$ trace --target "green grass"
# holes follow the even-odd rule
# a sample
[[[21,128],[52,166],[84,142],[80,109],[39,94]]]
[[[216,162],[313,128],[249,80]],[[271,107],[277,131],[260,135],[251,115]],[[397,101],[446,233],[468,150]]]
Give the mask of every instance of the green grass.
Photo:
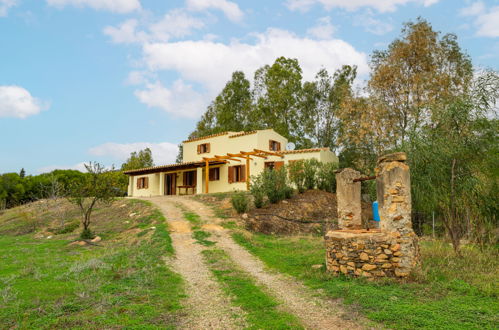
[[[193,229],[200,229],[201,225],[203,222],[199,215],[193,212],[191,212],[186,209],[181,204],[177,204],[177,208],[178,206],[182,211],[184,217],[187,221],[191,223]]]
[[[498,265],[497,250],[480,255],[479,250],[465,255],[463,260],[453,256],[451,246],[436,242],[421,242],[423,264],[421,273],[416,276],[416,281],[406,283],[393,280],[370,282],[363,279],[353,279],[342,277],[334,277],[321,270],[315,270],[310,267],[315,264],[324,264],[325,251],[322,238],[310,237],[295,238],[270,236],[261,234],[236,233],[232,236],[240,244],[259,257],[270,267],[299,279],[312,288],[319,289],[326,295],[333,298],[343,298],[344,303],[353,305],[371,320],[379,322],[386,326],[401,329],[427,328],[432,329],[494,329],[499,323],[498,282]]]
[[[197,242],[198,243],[205,246],[212,246],[216,244],[216,242],[208,240],[206,239],[209,238],[211,235],[211,233],[205,231],[199,230],[195,230],[192,235],[192,236]]]
[[[183,282],[180,276],[170,270],[165,264],[162,258],[173,254],[173,249],[164,219],[160,214],[153,212],[149,224],[157,227],[152,234],[140,239],[135,235],[117,240],[119,232],[114,235],[117,241],[111,242],[103,241],[100,246],[81,247],[68,245],[70,240],[59,237],[35,239],[32,235],[0,236],[0,328],[48,329],[59,328],[137,328],[145,329],[174,328],[181,308],[181,300],[184,296]],[[122,219],[111,226],[125,223]],[[129,243],[127,239],[135,239],[135,244]],[[132,222],[129,226],[133,227],[137,224]],[[135,206],[144,204],[135,202]]]
[[[221,284],[226,293],[232,297],[233,304],[239,307],[246,312],[246,320],[249,324],[249,329],[303,329],[296,317],[288,313],[279,310],[279,303],[273,298],[266,293],[245,273],[236,267],[224,251],[217,249],[203,250],[203,254],[208,265],[215,277]]]

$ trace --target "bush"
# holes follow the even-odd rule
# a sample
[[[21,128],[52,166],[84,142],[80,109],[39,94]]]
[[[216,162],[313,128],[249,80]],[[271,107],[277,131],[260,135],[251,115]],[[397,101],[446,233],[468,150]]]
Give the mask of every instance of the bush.
[[[248,208],[249,204],[248,199],[245,193],[241,192],[237,192],[232,196],[231,201],[232,205],[236,212],[240,214],[248,211]]]
[[[299,161],[290,162],[288,166],[289,177],[290,181],[294,184],[299,193],[303,193],[306,189],[305,186],[305,182],[304,161],[302,160],[297,160]]]
[[[305,162],[304,163],[303,169],[304,179],[304,185],[306,189],[314,189],[317,185],[317,174],[320,164],[318,160],[314,158],[303,161]]]
[[[85,229],[81,232],[80,237],[82,239],[93,239],[95,236],[91,230],[89,229]]]
[[[278,170],[275,169],[271,170],[268,169],[261,173],[262,179],[262,183],[263,189],[270,203],[276,203],[280,201],[285,199],[289,192],[287,192],[290,188],[288,184],[287,171],[285,167],[282,167]]]
[[[253,176],[251,182],[250,188],[250,192],[253,197],[253,202],[256,208],[260,208],[263,207],[264,203],[265,191],[263,185],[263,177],[264,176],[261,175],[257,176]]]
[[[324,191],[331,192],[336,192],[336,179],[335,172],[337,168],[337,164],[333,163],[321,163],[318,168],[317,175],[317,188]]]

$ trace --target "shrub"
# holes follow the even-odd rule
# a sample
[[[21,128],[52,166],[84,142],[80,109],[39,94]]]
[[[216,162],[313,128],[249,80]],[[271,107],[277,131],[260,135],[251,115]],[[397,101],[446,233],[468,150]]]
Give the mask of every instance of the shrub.
[[[331,192],[336,192],[336,179],[335,172],[337,168],[337,164],[333,163],[321,163],[318,168],[317,175],[317,188],[324,191]]]
[[[294,184],[299,193],[303,193],[306,189],[305,186],[305,182],[304,161],[302,160],[297,160],[299,161],[290,162],[288,166],[289,177],[290,181]]]
[[[87,228],[88,229],[83,229],[83,230],[80,235],[80,238],[83,239],[93,239],[95,237],[92,231],[91,230]]]
[[[241,192],[237,192],[232,196],[231,201],[232,205],[236,212],[240,214],[246,212],[247,212],[249,204],[248,199],[245,193]]]
[[[288,182],[286,168],[282,167],[278,170],[274,169],[272,170],[266,169],[262,174],[263,188],[268,199],[270,203],[276,203],[280,201],[285,199],[287,195],[286,191],[290,189]]]
[[[264,206],[264,201],[265,193],[263,185],[263,177],[264,176],[261,175],[257,176],[253,176],[252,179],[250,187],[250,192],[253,197],[253,202],[256,208],[260,208]]]
[[[306,189],[314,189],[317,185],[317,175],[318,169],[320,165],[319,161],[314,158],[303,161],[305,162],[304,163],[303,169],[304,181],[304,185]]]

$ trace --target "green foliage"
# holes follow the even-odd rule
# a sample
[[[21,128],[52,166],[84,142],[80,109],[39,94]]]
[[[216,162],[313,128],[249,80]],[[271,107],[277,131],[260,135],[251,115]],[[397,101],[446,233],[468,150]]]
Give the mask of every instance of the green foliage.
[[[288,165],[289,178],[292,184],[293,183],[297,189],[299,193],[303,193],[306,190],[305,181],[304,160],[299,160],[294,162],[293,162]]]
[[[286,168],[284,166],[277,170],[275,169],[266,169],[260,174],[262,182],[262,187],[269,202],[272,203],[277,203],[281,201],[290,196],[290,186],[288,185],[287,172]]]
[[[93,239],[95,236],[93,232],[89,229],[88,228],[84,228],[80,234],[80,238],[83,239]]]
[[[318,160],[314,158],[310,159],[308,159],[304,161],[303,165],[304,183],[305,189],[314,189],[317,185],[317,172],[320,164]]]
[[[216,244],[216,242],[208,240],[206,239],[210,237],[211,237],[211,233],[201,230],[195,230],[192,235],[192,236],[197,242],[199,244],[206,246],[212,246]]]
[[[338,168],[337,163],[320,163],[318,167],[317,176],[317,188],[324,191],[331,192],[331,193],[336,191],[336,176],[335,172]]]
[[[236,241],[261,259],[270,268],[297,278],[313,289],[333,299],[341,299],[345,303],[353,306],[369,319],[382,323],[384,327],[400,329],[413,329],[417,328],[476,329],[495,328],[499,311],[498,292],[495,283],[499,268],[497,250],[491,249],[483,252],[473,247],[464,249],[462,257],[456,257],[447,243],[441,242],[421,242],[421,248],[423,272],[415,274],[412,282],[407,283],[391,280],[371,282],[361,278],[357,279],[331,276],[323,269],[315,270],[310,267],[315,264],[324,264],[324,242],[322,238],[310,237],[290,238],[259,234],[247,235],[237,233],[232,236]]]
[[[138,152],[132,152],[130,156],[126,161],[126,162],[122,164],[121,169],[122,171],[131,170],[154,166],[153,158],[152,155],[152,151],[148,148],[143,149]]]
[[[261,175],[257,176],[252,176],[251,179],[250,192],[253,197],[253,202],[256,208],[260,208],[264,206],[264,199],[266,194],[265,191],[263,181],[263,177],[264,176]]]
[[[239,214],[247,212],[249,208],[249,202],[247,194],[243,192],[239,191],[235,193],[234,193],[231,198],[231,202],[233,207],[236,211]]]

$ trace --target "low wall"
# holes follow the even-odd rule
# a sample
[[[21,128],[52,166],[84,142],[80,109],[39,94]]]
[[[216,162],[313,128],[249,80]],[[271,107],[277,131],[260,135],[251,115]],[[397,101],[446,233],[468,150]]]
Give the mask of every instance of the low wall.
[[[366,231],[360,230],[339,230],[328,232],[325,237],[326,251],[326,259],[327,269],[334,274],[343,274],[351,276],[378,277],[407,277],[412,269],[419,263],[419,253],[417,237],[414,233],[409,233],[403,236],[397,232],[388,233],[377,230]]]

